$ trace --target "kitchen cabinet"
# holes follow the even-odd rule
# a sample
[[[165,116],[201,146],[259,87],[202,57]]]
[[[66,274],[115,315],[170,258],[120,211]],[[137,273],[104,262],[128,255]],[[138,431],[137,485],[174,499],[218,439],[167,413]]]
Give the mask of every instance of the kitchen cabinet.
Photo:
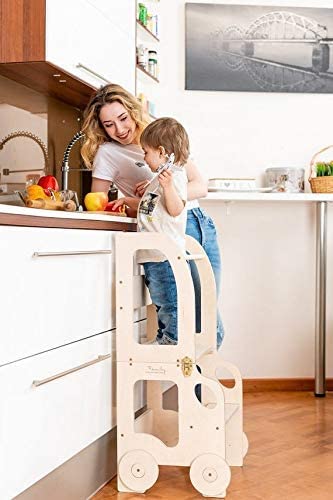
[[[1,409],[0,416],[0,498],[13,498],[59,467],[66,467],[64,463],[110,432],[116,426],[115,371],[114,356],[116,337],[114,283],[114,238],[116,231],[27,227],[0,225],[0,257],[2,265],[1,322],[0,351],[1,355],[0,378]],[[137,266],[134,287],[133,333],[136,338],[146,336],[145,305],[151,301],[144,283],[141,266]],[[142,385],[135,390],[135,411],[146,403]],[[95,463],[84,463],[94,476]],[[97,455],[101,467],[109,457]]]
[[[0,499],[12,498],[63,463],[90,443],[106,433],[115,423],[114,417],[115,393],[112,385],[111,368],[113,355],[111,349],[115,333],[107,332],[100,335],[13,363],[0,369],[0,387],[2,398],[0,421],[1,444],[0,451],[1,480],[0,485]],[[58,376],[65,371],[69,372],[63,376]]]
[[[7,363],[103,332],[115,327],[115,310],[112,277],[113,272],[112,255],[113,232],[104,231],[89,231],[46,228],[21,228],[0,226],[2,275],[1,321],[3,333],[0,337],[0,365]]]
[[[114,232],[106,231],[91,231],[48,228],[19,228],[8,226],[0,226],[2,277],[1,318],[3,335],[0,336],[0,366],[5,364],[115,328],[114,262],[113,247]],[[134,281],[134,301],[133,322],[142,319],[145,313],[144,305],[149,302],[149,295],[144,284],[141,267],[139,265]]]
[[[46,60],[62,68],[91,85],[98,87],[109,82],[116,82],[131,92],[134,92],[135,84],[135,27],[134,23],[135,9],[135,0],[123,0],[115,2],[79,0],[61,0],[57,2],[46,0]],[[66,10],[66,16],[62,15]]]
[[[0,418],[0,464],[1,470],[0,499],[12,498],[30,486],[110,430],[116,425],[115,343],[116,339],[116,330],[114,330],[13,363],[0,368],[0,388],[2,399]],[[141,409],[145,402],[142,384],[137,390],[135,396],[135,410]],[[134,324],[134,333],[137,338],[145,334],[145,321]]]
[[[134,93],[135,89],[135,0],[118,0],[114,2],[103,0],[58,0],[28,0],[14,4],[11,0],[0,0],[0,22],[1,26],[0,41],[0,74],[17,81],[46,95],[58,98],[77,107],[84,108],[94,90],[110,81],[118,83]]]

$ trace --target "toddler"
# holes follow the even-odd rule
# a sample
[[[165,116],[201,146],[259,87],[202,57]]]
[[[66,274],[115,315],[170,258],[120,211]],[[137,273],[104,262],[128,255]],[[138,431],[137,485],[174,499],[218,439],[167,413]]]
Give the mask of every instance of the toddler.
[[[129,207],[128,214],[132,216],[137,209],[138,232],[156,232],[167,234],[180,248],[185,255],[185,236],[187,213],[185,208],[187,197],[187,176],[183,167],[189,156],[189,141],[188,136],[183,126],[173,118],[159,118],[146,127],[141,136],[140,141],[144,154],[144,159],[152,171],[156,174],[147,186],[141,199],[125,197],[116,201],[114,206],[125,204]],[[164,254],[156,250],[139,250],[138,255],[138,263],[143,264],[145,273],[145,281],[150,293],[152,301],[156,306],[158,318],[158,331],[155,343],[171,345],[177,344],[177,289],[172,269]]]

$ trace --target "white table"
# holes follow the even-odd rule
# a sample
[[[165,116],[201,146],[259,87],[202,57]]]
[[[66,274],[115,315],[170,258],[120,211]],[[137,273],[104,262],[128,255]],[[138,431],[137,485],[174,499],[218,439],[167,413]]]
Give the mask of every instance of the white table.
[[[315,389],[314,394],[318,397],[324,397],[326,393],[325,357],[326,353],[326,285],[327,247],[327,202],[333,202],[333,194],[293,193],[273,193],[222,191],[208,194],[204,201],[225,202],[245,201],[266,202],[312,202],[316,203],[316,310],[315,351]]]

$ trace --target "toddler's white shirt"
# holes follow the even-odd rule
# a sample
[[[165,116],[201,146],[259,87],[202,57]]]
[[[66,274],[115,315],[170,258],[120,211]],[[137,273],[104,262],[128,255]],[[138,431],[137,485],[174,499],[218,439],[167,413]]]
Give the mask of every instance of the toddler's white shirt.
[[[158,181],[158,175],[156,175],[147,187],[139,206],[137,215],[138,225],[138,231],[143,232],[154,232],[166,234],[180,247],[181,251],[185,254],[185,235],[187,215],[187,211],[185,207],[187,196],[187,178],[185,169],[174,166],[169,167],[173,175],[173,183],[178,194],[184,202],[184,209],[179,216],[174,217],[169,214],[166,208],[164,192]],[[161,262],[167,260],[165,255],[159,251],[151,250],[140,250],[137,254],[137,263],[150,262]]]

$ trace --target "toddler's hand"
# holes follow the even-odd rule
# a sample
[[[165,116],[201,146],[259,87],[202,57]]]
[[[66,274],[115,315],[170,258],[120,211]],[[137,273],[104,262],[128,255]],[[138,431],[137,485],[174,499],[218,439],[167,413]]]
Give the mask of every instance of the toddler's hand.
[[[173,185],[172,172],[168,170],[163,170],[158,176],[158,178],[159,182],[163,189],[165,189],[170,187]]]

